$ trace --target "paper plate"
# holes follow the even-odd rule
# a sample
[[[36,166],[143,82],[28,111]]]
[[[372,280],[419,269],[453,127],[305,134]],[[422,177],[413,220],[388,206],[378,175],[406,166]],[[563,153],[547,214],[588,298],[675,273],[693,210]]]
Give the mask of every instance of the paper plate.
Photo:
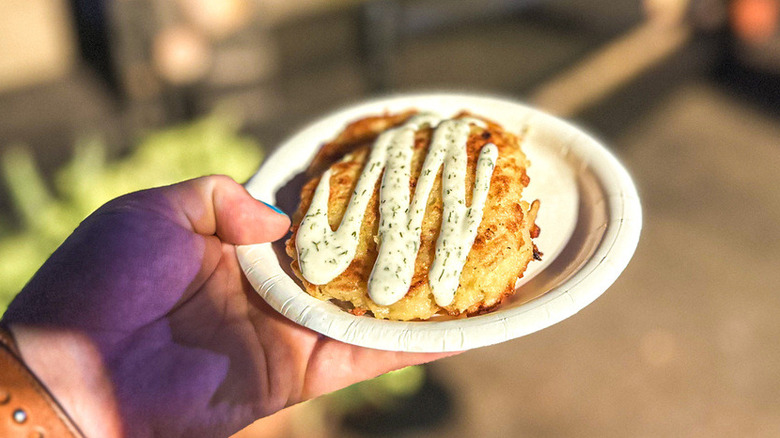
[[[629,262],[637,245],[642,223],[640,202],[632,179],[614,156],[597,141],[569,123],[519,103],[500,98],[448,93],[392,96],[371,101],[338,111],[310,125],[281,145],[266,161],[246,187],[255,198],[277,205],[289,214],[297,209],[300,188],[305,181],[303,173],[321,144],[332,138],[350,122],[365,116],[414,108],[450,117],[463,109],[493,119],[513,133],[525,132],[523,148],[532,164],[528,171],[531,181],[523,196],[526,200],[540,199],[541,207],[537,220],[542,232],[536,243],[543,256],[543,262],[532,262],[517,286],[517,293],[494,312],[467,318],[404,322],[379,320],[369,316],[354,316],[331,303],[317,300],[303,291],[289,269],[290,259],[284,252],[282,243],[240,246],[237,250],[239,261],[251,284],[270,305],[289,319],[334,339],[361,346],[387,350],[421,352],[459,351],[495,344],[535,332],[571,316],[600,296],[617,278]]]

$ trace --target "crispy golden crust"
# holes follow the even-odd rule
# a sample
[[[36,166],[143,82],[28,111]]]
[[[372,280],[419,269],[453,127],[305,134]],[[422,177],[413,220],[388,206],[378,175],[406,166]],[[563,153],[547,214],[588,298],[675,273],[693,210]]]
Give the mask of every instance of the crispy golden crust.
[[[539,205],[538,200],[530,204],[520,199],[522,191],[530,181],[525,171],[529,164],[519,145],[519,139],[488,119],[486,129],[473,125],[467,145],[468,162],[466,180],[467,205],[471,202],[471,188],[475,180],[476,162],[481,148],[488,143],[496,144],[499,154],[492,177],[482,222],[460,278],[460,285],[451,304],[443,308],[436,305],[428,283],[428,272],[433,260],[441,221],[442,203],[440,177],[436,180],[429,198],[422,226],[421,242],[411,286],[405,297],[390,306],[380,306],[371,301],[367,293],[367,282],[377,254],[377,246],[379,183],[370,201],[360,232],[357,255],[345,272],[325,285],[313,285],[303,278],[298,267],[295,241],[301,220],[309,206],[322,172],[329,165],[332,170],[328,214],[331,227],[337,229],[368,155],[371,145],[379,133],[406,120],[413,112],[365,118],[353,123],[332,142],[325,144],[310,168],[310,172],[315,175],[302,189],[300,207],[293,217],[292,236],[286,243],[286,251],[293,259],[292,268],[310,294],[322,300],[334,299],[351,304],[356,315],[370,311],[378,318],[400,320],[425,319],[442,312],[455,316],[476,314],[493,309],[506,297],[514,293],[514,285],[534,256],[535,251],[532,239],[539,232],[534,222]],[[427,152],[433,130],[427,127],[416,134],[410,190],[412,196]]]
[[[314,158],[307,171],[310,176],[324,172],[331,165],[358,147],[374,140],[381,132],[401,124],[413,115],[416,111],[407,111],[397,114],[367,117],[349,124],[336,138],[322,146]]]

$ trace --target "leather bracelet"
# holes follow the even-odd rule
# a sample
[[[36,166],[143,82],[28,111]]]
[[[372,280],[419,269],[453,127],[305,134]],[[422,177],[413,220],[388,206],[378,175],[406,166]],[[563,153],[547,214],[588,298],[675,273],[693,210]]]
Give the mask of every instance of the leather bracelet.
[[[0,327],[0,437],[55,437],[82,438],[83,435],[75,424],[46,388],[26,365],[22,359],[11,333],[4,327]]]

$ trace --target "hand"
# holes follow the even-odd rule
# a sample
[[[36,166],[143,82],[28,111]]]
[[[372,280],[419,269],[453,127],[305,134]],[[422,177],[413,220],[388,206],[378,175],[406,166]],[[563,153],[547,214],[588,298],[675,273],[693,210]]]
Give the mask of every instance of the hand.
[[[2,321],[13,331],[24,359],[88,436],[227,436],[259,418],[293,404],[408,365],[429,361],[444,355],[399,353],[366,349],[337,342],[295,324],[275,312],[251,289],[237,262],[234,245],[267,242],[283,237],[289,226],[289,219],[255,200],[238,184],[227,177],[212,176],[127,195],[109,202],[86,219],[40,269],[9,307]]]

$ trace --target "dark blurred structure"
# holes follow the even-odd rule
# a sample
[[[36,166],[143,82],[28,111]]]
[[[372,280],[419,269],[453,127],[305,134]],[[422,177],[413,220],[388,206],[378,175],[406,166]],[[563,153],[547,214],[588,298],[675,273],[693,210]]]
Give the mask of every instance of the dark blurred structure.
[[[756,98],[774,101],[779,81],[777,0],[739,0],[728,4],[715,0],[656,0],[621,2],[589,2],[580,0],[466,1],[426,0],[310,0],[299,2],[244,0],[70,0],[59,7],[68,9],[78,55],[70,57],[76,69],[21,92],[0,92],[0,115],[8,115],[0,129],[0,143],[22,140],[46,150],[58,149],[52,142],[98,126],[119,143],[133,131],[191,118],[224,106],[243,112],[250,130],[273,143],[303,121],[362,96],[407,90],[457,88],[535,98],[546,83],[657,14],[692,29],[692,34],[638,68],[606,87],[605,93],[649,93],[648,98],[670,82],[656,79],[659,69],[674,75],[713,72],[738,89],[750,89]],[[60,125],[64,135],[43,135],[40,130],[24,128],[43,112],[61,112],[76,100],[78,109],[60,122],[42,125]],[[641,57],[641,51],[652,51],[653,43],[648,36],[625,57]],[[583,107],[562,112],[577,114],[588,109]],[[34,1],[17,9],[36,9]],[[750,32],[759,26],[770,30]],[[594,75],[591,82],[603,80]]]
[[[177,1],[126,0],[116,3],[110,16],[116,65],[122,92],[133,115],[149,123],[206,112],[223,104],[243,109],[251,125],[261,129],[288,131],[291,121],[305,119],[365,95],[410,89],[455,87],[522,94],[587,52],[644,19],[640,3],[625,3],[606,11],[595,11],[587,3],[491,0],[486,2],[456,2],[435,0],[303,2],[297,6],[280,2],[256,2],[248,0],[217,1],[207,0]],[[552,42],[558,46],[551,52],[545,45]],[[456,65],[441,63],[444,57]]]
[[[772,0],[736,0],[729,3],[730,24],[723,32],[722,59],[716,70],[716,75],[727,84],[748,98],[760,103],[765,108],[771,111],[780,112],[780,2]]]
[[[73,19],[77,31],[77,40],[80,54],[84,62],[97,72],[107,83],[114,87],[118,86],[115,73],[110,41],[110,24],[107,18],[107,7],[111,6],[112,2],[105,0],[70,0]]]

